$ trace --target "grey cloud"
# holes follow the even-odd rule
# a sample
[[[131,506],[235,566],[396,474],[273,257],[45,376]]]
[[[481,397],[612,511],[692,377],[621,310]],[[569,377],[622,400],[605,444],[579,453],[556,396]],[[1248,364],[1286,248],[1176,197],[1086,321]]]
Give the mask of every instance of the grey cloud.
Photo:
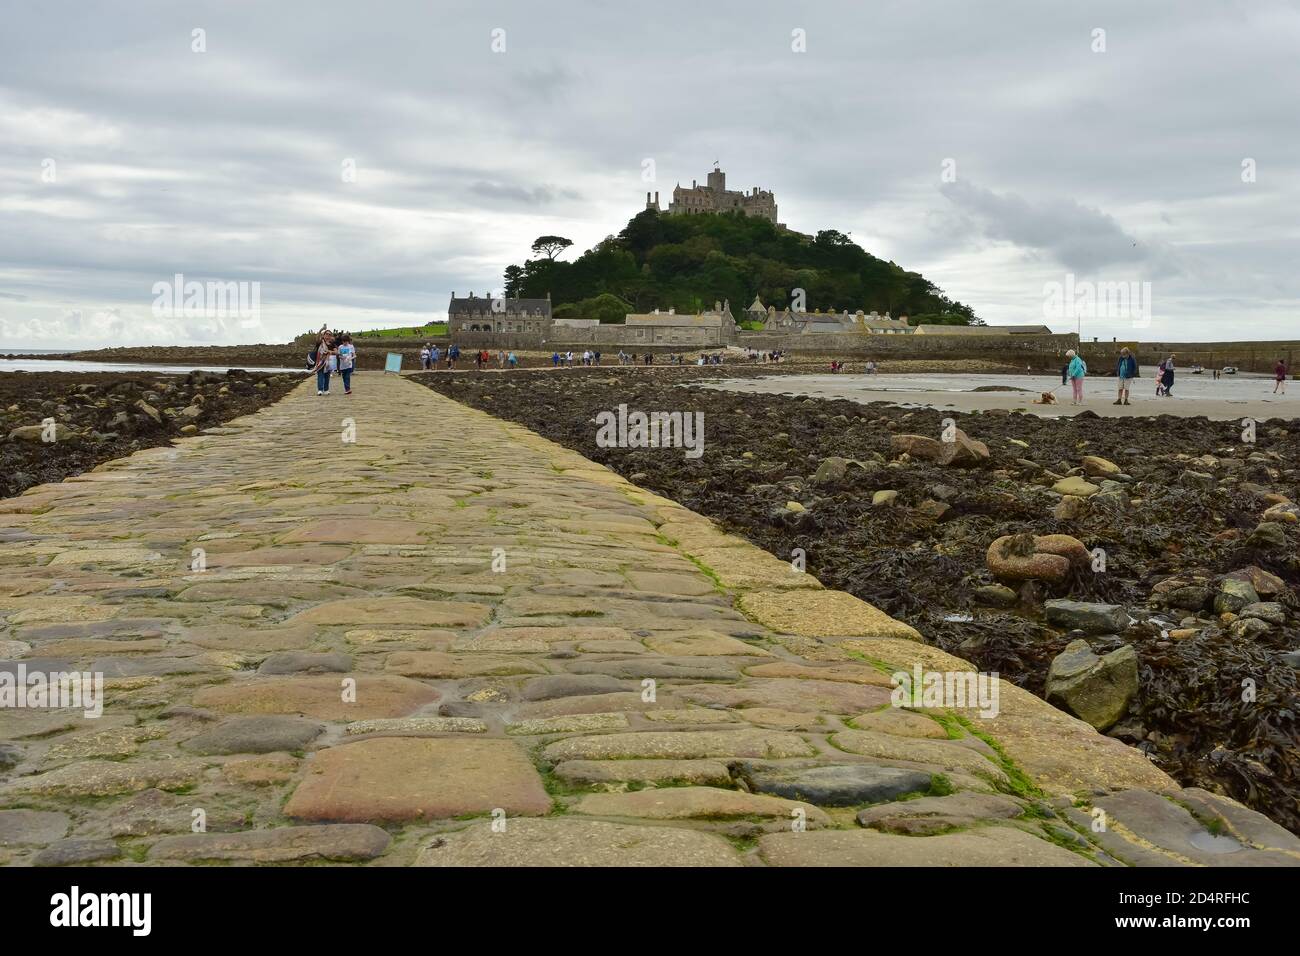
[[[474,193],[484,198],[494,200],[506,200],[520,203],[538,205],[551,203],[560,197],[571,199],[581,198],[576,191],[556,188],[548,185],[537,186],[530,189],[521,186],[481,181],[472,184],[471,189]]]
[[[1059,198],[1031,201],[1012,193],[1000,194],[963,180],[940,185],[943,195],[989,239],[1008,242],[1049,255],[1069,269],[1087,274],[1108,266],[1148,268],[1163,276],[1174,270],[1167,250],[1155,246],[1128,232],[1110,215],[1070,199]]]

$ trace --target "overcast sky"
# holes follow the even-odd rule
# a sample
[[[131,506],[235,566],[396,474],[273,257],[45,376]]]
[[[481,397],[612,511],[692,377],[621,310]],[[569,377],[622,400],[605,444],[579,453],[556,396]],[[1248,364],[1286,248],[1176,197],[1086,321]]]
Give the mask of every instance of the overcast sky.
[[[535,236],[554,232],[575,240],[569,257],[621,228],[655,188],[665,205],[675,183],[702,180],[717,158],[733,187],[774,189],[782,221],[801,232],[840,228],[874,254],[922,273],[991,323],[1040,322],[1072,331],[1074,315],[1045,314],[1046,283],[1150,282],[1150,314],[1082,318],[1084,336],[1155,339],[1300,338],[1300,124],[1300,14],[1295,3],[1226,0],[1063,3],[1055,0],[757,0],[639,3],[501,0],[493,2],[215,2],[7,0],[0,40],[0,350],[79,345],[281,341],[321,322],[352,329],[416,323],[444,315],[451,291],[498,291],[504,266],[523,261]],[[223,319],[156,314],[154,287],[180,273],[188,280],[261,283],[258,316]],[[656,182],[643,182],[645,160],[653,159]]]

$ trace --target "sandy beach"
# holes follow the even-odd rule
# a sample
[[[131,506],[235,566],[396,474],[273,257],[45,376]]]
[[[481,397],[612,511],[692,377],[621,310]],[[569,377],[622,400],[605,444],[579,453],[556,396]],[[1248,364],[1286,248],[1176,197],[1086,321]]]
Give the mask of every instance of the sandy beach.
[[[1059,376],[862,374],[840,373],[721,381],[704,386],[733,391],[770,394],[787,394],[832,399],[845,399],[865,403],[887,401],[903,405],[968,412],[996,409],[1016,409],[1044,417],[1072,416],[1085,409],[1106,417],[1144,417],[1164,414],[1225,420],[1249,417],[1262,421],[1271,418],[1291,419],[1300,416],[1300,383],[1289,383],[1292,394],[1272,396],[1273,381],[1270,377],[1242,375],[1217,379],[1185,372],[1178,377],[1172,397],[1155,397],[1153,378],[1138,379],[1128,406],[1114,406],[1117,384],[1115,378],[1088,378],[1082,406],[1071,405],[1069,386],[1061,387]],[[1044,391],[1054,391],[1059,405],[1044,405],[1032,403]]]

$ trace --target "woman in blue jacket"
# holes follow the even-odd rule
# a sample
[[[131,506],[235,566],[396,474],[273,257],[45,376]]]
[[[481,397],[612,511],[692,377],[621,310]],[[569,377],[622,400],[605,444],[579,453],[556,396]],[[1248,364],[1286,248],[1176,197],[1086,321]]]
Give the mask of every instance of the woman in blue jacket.
[[[1083,380],[1087,372],[1087,368],[1082,358],[1073,350],[1069,350],[1066,354],[1069,361],[1067,373],[1073,387],[1073,399],[1072,404],[1077,405],[1082,403],[1083,395]]]
[[[1132,354],[1129,348],[1125,347],[1121,349],[1116,372],[1118,380],[1118,399],[1112,404],[1119,405],[1130,405],[1129,397],[1131,381],[1138,376],[1138,364],[1136,359]]]

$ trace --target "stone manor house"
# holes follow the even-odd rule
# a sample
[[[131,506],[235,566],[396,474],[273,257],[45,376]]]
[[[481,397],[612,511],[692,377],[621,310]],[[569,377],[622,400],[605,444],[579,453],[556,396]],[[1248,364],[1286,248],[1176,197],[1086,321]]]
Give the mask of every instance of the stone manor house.
[[[471,292],[467,297],[459,297],[453,291],[448,309],[448,331],[453,334],[460,332],[484,332],[517,333],[544,335],[549,331],[552,320],[551,301],[549,295],[544,299],[531,299],[492,297],[489,292],[480,297]]]

